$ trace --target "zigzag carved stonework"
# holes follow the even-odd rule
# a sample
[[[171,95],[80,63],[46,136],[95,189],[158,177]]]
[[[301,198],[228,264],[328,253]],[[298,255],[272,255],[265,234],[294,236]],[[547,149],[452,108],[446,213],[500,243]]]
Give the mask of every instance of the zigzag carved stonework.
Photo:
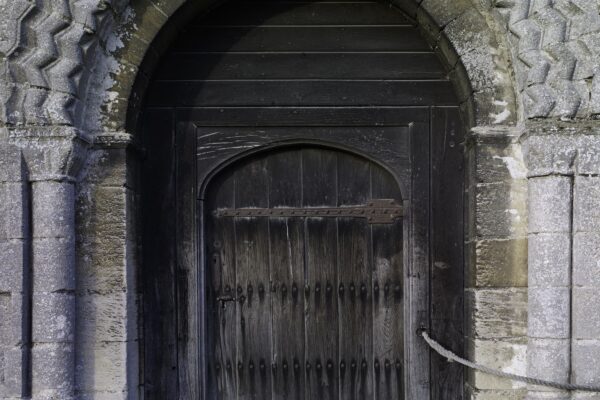
[[[600,114],[600,84],[597,75],[600,64],[600,19],[598,2],[593,0],[517,0],[508,2],[504,1],[497,1],[496,6],[507,18],[515,71],[527,117],[558,117],[563,118],[586,117]]]
[[[117,7],[108,0],[0,0],[0,18],[3,22],[0,40],[0,60],[3,76],[0,81],[0,121],[8,125],[40,124],[56,124],[77,125],[81,122],[76,116],[83,115],[89,78],[94,72],[93,67],[101,57],[109,57],[101,46],[102,36],[114,29],[115,8],[122,10],[126,1],[121,1]],[[600,114],[600,82],[597,76],[600,65],[600,19],[597,0],[495,0],[496,10],[506,17],[518,87],[527,117],[585,117]]]

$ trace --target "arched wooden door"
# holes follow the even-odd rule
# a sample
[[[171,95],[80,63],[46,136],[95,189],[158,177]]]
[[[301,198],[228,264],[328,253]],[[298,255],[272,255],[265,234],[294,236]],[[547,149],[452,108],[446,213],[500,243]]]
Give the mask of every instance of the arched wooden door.
[[[210,380],[213,394],[218,399],[399,399],[404,398],[404,339],[403,314],[404,310],[403,199],[396,181],[390,173],[372,161],[343,152],[326,148],[305,146],[273,151],[249,158],[225,170],[210,187],[207,207],[206,242],[210,268],[209,293],[211,313],[209,317]]]
[[[148,86],[141,124],[145,149],[142,168],[142,222],[143,388],[147,399],[358,399],[455,400],[463,397],[462,369],[431,353],[415,331],[422,326],[454,350],[463,354],[463,135],[458,101],[446,70],[420,33],[417,24],[388,3],[368,0],[299,2],[269,1],[229,1],[193,19],[165,53]],[[370,201],[390,199],[403,208],[402,217],[391,223],[371,224],[362,217],[345,214],[339,208],[368,209]],[[326,207],[342,215],[325,217],[309,214],[311,210]],[[241,215],[258,208],[275,215]]]

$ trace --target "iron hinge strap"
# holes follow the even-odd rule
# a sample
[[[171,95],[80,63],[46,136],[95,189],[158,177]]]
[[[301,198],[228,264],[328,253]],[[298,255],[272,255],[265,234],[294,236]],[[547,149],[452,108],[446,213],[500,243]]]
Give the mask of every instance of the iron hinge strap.
[[[301,217],[335,217],[366,218],[370,224],[389,224],[394,222],[395,219],[403,217],[403,207],[399,205],[392,199],[374,199],[369,201],[366,205],[356,206],[330,207],[294,208],[286,208],[282,207],[274,208],[248,208],[226,209],[219,209],[214,212],[217,217],[269,217],[278,218]]]

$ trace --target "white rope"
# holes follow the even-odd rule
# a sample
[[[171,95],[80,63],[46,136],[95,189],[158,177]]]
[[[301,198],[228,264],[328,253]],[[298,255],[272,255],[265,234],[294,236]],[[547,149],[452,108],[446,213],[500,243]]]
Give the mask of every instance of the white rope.
[[[600,387],[589,386],[587,385],[565,384],[534,378],[508,373],[481,365],[462,358],[441,346],[441,345],[430,337],[425,330],[421,330],[421,335],[428,345],[440,355],[446,358],[450,361],[455,361],[472,369],[478,370],[485,373],[513,380],[535,385],[544,386],[565,390],[573,390],[595,392],[600,392]]]

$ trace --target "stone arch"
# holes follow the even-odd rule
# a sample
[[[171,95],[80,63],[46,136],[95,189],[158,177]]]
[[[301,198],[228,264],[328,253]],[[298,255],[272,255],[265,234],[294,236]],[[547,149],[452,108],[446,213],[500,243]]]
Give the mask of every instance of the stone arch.
[[[448,2],[436,0],[417,2],[410,0],[390,1],[391,6],[397,7],[418,23],[424,36],[446,65],[462,105],[464,115],[469,126],[513,125],[519,120],[520,108],[515,94],[509,52],[495,24],[491,11],[475,7],[471,0]],[[131,26],[146,20],[163,20],[165,25],[146,25],[157,30],[138,31],[131,34],[130,40],[122,42],[122,46],[114,55],[122,54],[119,71],[129,71],[120,76],[111,89],[113,98],[118,100],[115,107],[117,119],[104,115],[103,124],[113,130],[127,130],[136,124],[128,116],[136,115],[147,77],[151,74],[154,64],[176,31],[176,26],[182,26],[186,17],[211,8],[211,4],[181,2],[180,8],[170,6],[169,10],[161,13],[158,7],[142,7],[141,13],[120,27],[120,32],[129,32]],[[143,43],[150,43],[144,48]]]
[[[3,63],[7,78],[2,84],[3,109],[1,113],[2,119],[8,126],[39,125],[71,125],[92,136],[96,133],[122,131],[127,128],[126,117],[130,104],[135,105],[138,95],[133,91],[135,80],[142,81],[163,47],[185,16],[211,7],[216,3],[209,0],[199,2],[150,0],[131,3],[126,0],[78,1],[63,0],[54,4],[37,4],[17,2],[6,8],[11,24],[5,27],[5,40],[0,43],[0,50],[6,57]],[[513,124],[519,120],[519,104],[514,89],[509,52],[503,37],[500,14],[488,5],[480,5],[471,0],[452,1],[430,0],[396,0],[391,3],[420,23],[425,36],[440,54],[455,82],[471,126],[482,125]]]

